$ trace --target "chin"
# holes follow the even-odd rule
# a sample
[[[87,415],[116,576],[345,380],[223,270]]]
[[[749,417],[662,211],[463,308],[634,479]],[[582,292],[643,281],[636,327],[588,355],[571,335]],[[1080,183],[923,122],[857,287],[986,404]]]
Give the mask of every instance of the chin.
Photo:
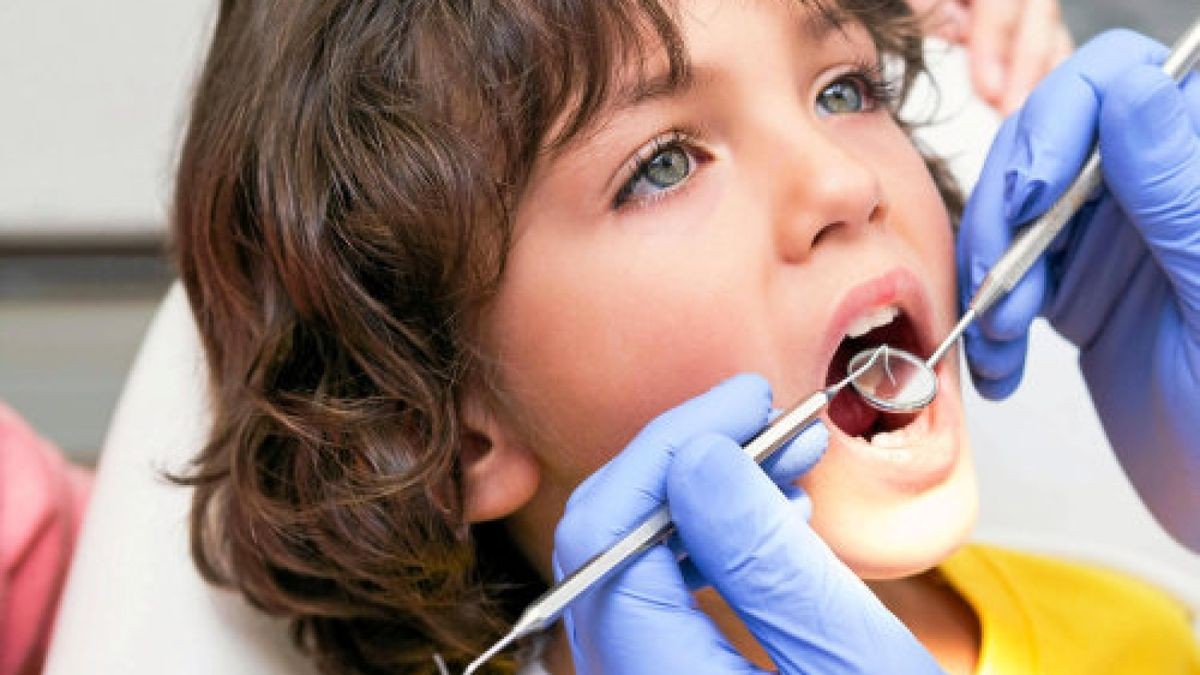
[[[962,421],[956,374],[951,367],[939,374],[943,391],[931,406],[910,421],[902,431],[869,438],[850,436],[833,421],[827,421],[831,437],[829,447],[822,459],[800,482],[813,501],[812,525],[839,558],[861,578],[875,580],[890,579],[917,574],[938,564],[966,541],[975,525],[978,511],[978,492],[969,442]]]
[[[814,476],[812,525],[839,558],[858,576],[866,580],[888,580],[919,574],[939,564],[967,540],[975,525],[978,509],[978,495],[970,456],[965,452],[949,481],[920,494],[903,497],[865,499],[829,484],[839,495],[826,495],[819,476]]]

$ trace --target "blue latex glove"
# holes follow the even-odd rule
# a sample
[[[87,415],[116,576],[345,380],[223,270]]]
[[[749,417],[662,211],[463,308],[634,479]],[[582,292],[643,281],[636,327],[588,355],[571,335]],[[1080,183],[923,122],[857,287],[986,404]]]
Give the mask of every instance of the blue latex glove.
[[[805,508],[790,500],[771,480],[786,484],[812,466],[824,450],[828,434],[819,423],[782,450],[765,475],[740,448],[769,419],[771,395],[767,383],[759,376],[740,375],[658,417],[619,455],[581,485],[572,496],[556,532],[555,573],[561,578],[636,526],[666,500],[678,529],[679,542],[691,557],[682,565],[667,545],[659,545],[576,601],[563,615],[577,673],[740,673],[761,672],[740,656],[695,604],[685,578],[692,577],[713,585],[734,608],[783,673],[941,673],[931,656],[853,573],[841,563],[807,525]]]
[[[1163,525],[1184,543],[1200,549],[1200,324],[1200,78],[1193,72],[1181,88],[1159,70],[1168,48],[1133,32],[1113,31],[1094,39],[1043,81],[1022,110],[1003,124],[966,210],[958,242],[959,283],[964,306],[991,265],[1002,255],[1016,228],[1044,212],[1063,193],[1098,137],[1106,188],[1083,209],[1019,286],[966,333],[966,354],[977,388],[988,398],[1003,398],[1015,389],[1022,375],[1030,322],[1039,313],[1081,350],[1081,367],[1106,433],[1135,485]]]

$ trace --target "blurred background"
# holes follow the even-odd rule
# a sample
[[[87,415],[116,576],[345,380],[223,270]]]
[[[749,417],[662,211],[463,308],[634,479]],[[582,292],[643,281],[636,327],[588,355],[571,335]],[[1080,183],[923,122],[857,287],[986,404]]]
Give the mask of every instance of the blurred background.
[[[0,256],[0,396],[79,463],[94,464],[117,397],[148,322],[173,276],[166,258],[166,218],[176,146],[185,117],[185,103],[214,11],[211,0],[130,0],[102,3],[73,0],[3,0],[0,4]],[[1198,10],[1197,0],[1060,0],[1077,43],[1111,26],[1129,26],[1169,43]]]

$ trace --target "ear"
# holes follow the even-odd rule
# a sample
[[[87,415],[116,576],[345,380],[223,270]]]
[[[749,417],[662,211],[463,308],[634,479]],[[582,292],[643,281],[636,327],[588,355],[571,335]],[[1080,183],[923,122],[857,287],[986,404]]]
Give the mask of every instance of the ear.
[[[465,429],[462,445],[462,466],[465,490],[465,510],[468,522],[475,523],[507,517],[529,502],[537,491],[541,469],[536,457],[492,411],[476,388],[472,388],[465,396],[462,412]]]

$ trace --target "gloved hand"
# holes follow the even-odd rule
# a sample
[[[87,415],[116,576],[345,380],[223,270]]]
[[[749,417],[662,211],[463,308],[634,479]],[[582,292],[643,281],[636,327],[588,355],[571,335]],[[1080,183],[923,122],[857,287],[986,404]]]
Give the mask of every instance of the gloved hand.
[[[964,305],[1018,228],[1046,210],[1063,193],[1098,137],[1106,186],[1097,199],[1087,204],[1018,287],[966,333],[966,354],[975,383],[984,396],[1001,399],[1014,391],[1022,376],[1029,324],[1040,311],[1061,334],[1080,348],[1082,370],[1107,435],[1145,501],[1177,539],[1200,548],[1200,322],[1200,78],[1193,72],[1181,88],[1159,70],[1168,48],[1135,33],[1116,30],[1094,39],[1036,88],[1025,107],[1002,126],[965,214],[958,242],[959,285]]]
[[[653,420],[626,449],[576,489],[555,534],[555,570],[560,579],[627,532],[665,501],[669,504],[681,544],[691,557],[682,565],[667,545],[658,545],[577,600],[563,615],[577,673],[742,673],[761,672],[744,660],[696,607],[685,578],[711,584],[724,596],[771,656],[781,673],[913,673],[942,672],[929,654],[855,575],[839,561],[807,525],[805,509],[787,498],[739,447],[764,425],[770,412],[770,390],[762,377],[743,374]],[[782,450],[768,468],[773,478],[786,485],[813,465],[825,447],[828,433],[818,423]]]

